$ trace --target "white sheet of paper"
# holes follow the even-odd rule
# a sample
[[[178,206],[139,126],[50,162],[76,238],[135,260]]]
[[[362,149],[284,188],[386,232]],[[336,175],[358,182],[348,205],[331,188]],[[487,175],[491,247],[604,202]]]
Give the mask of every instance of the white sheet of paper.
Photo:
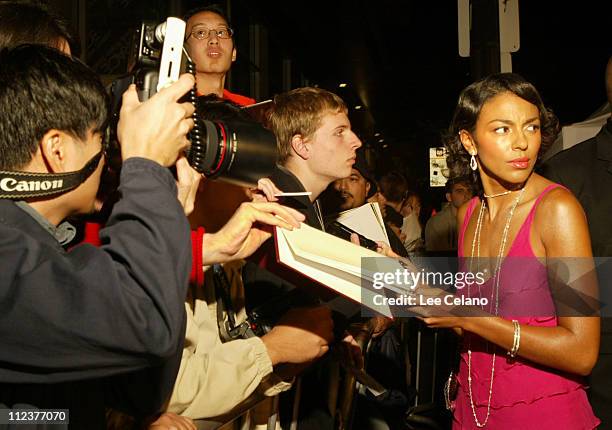
[[[389,239],[387,235],[382,214],[379,207],[378,203],[368,203],[357,208],[345,211],[338,215],[337,221],[365,237],[377,242],[383,242],[388,245],[390,245]]]
[[[278,256],[281,263],[285,264],[309,278],[314,280],[359,303],[373,303],[373,296],[380,293],[367,288],[362,288],[362,281],[370,282],[373,280],[373,273],[367,273],[362,266],[362,257],[374,258],[381,262],[380,267],[385,267],[384,271],[392,269],[400,269],[404,268],[397,259],[389,258],[375,252],[306,225],[302,224],[299,229],[287,230],[276,227],[276,237]],[[377,306],[375,310],[387,316],[392,317],[389,307]],[[387,288],[400,294],[408,292],[393,286]]]

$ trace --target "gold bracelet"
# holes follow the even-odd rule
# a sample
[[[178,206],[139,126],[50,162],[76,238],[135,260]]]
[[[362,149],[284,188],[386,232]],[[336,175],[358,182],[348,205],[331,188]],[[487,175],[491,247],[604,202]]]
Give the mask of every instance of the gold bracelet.
[[[511,349],[507,353],[511,358],[515,358],[519,350],[520,346],[520,340],[521,330],[519,322],[516,320],[512,320],[513,325],[514,327],[514,331],[513,344]]]

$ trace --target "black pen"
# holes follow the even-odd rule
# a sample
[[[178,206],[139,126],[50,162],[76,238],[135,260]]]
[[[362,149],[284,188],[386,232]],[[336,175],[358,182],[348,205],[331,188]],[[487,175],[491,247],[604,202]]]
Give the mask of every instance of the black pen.
[[[355,233],[359,238],[361,244],[363,241],[363,246],[371,250],[375,250],[379,247],[378,243],[372,240],[353,230],[348,227],[337,221],[334,221],[332,224],[345,232],[350,234]]]

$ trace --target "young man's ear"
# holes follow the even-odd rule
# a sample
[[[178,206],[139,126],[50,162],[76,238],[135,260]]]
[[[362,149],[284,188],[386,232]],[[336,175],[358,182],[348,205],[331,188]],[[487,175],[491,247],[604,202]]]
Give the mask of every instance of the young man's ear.
[[[297,134],[292,137],[291,142],[291,146],[296,155],[305,160],[306,160],[310,157],[310,153],[308,145],[305,140],[300,134]]]
[[[41,140],[39,146],[43,161],[48,171],[54,173],[59,173],[68,171],[66,167],[67,163],[68,149],[68,144],[72,142],[72,137],[60,130],[54,129],[47,131]]]

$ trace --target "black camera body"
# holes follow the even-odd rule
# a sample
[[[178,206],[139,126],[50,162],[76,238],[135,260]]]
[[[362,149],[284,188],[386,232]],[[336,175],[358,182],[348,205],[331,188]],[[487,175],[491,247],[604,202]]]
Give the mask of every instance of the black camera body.
[[[151,97],[157,92],[157,88],[159,73],[159,65],[161,60],[162,50],[162,42],[155,36],[157,24],[150,21],[144,21],[136,30],[133,35],[128,62],[128,72],[132,73],[132,78],[130,83],[135,83],[138,89],[139,95],[139,100],[144,101]]]
[[[193,168],[210,179],[217,178],[244,186],[254,186],[260,178],[269,176],[274,168],[277,156],[276,140],[273,134],[259,123],[246,121],[209,121],[199,113],[196,88],[194,87],[182,100],[192,102],[196,108],[193,118],[195,125],[189,135],[191,145],[186,154],[188,161]],[[185,23],[177,18],[169,17],[166,21],[160,24],[149,21],[143,21],[133,34],[128,64],[128,74],[112,83],[110,90],[112,109],[111,141],[116,141],[116,126],[118,122],[122,96],[131,83],[136,85],[139,99],[145,102],[161,89],[177,80],[182,71],[196,75],[196,67],[183,48],[185,37]]]

